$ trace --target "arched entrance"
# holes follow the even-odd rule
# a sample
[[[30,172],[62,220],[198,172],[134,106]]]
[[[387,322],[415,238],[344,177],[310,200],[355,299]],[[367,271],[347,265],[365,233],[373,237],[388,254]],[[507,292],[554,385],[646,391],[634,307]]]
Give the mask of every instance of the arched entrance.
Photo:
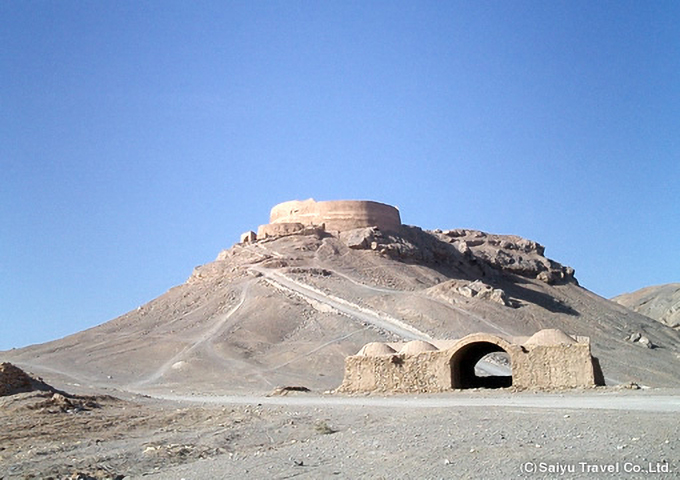
[[[512,385],[512,379],[510,357],[507,347],[507,343],[500,338],[488,335],[473,335],[463,339],[454,347],[455,351],[450,359],[451,381],[453,389],[480,388],[504,388]],[[477,372],[475,368],[482,359],[488,355],[500,352],[507,360],[507,365],[503,365],[503,361],[494,361],[490,359],[483,366],[484,373]]]

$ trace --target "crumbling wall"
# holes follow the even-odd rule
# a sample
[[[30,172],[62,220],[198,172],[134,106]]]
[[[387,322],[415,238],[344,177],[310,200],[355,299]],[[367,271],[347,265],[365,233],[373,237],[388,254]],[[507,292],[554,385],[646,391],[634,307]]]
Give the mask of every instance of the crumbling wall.
[[[248,231],[241,234],[240,239],[240,243],[252,243],[256,241],[257,240],[257,236],[255,232],[251,231]]]
[[[300,223],[281,223],[277,224],[272,224],[262,225],[258,228],[258,232],[256,236],[257,241],[270,237],[277,237],[293,235],[321,235],[325,231],[323,225],[304,225]]]
[[[392,206],[377,202],[369,201],[357,201],[351,200],[315,202],[312,198],[304,201],[295,200],[282,203],[273,207],[270,214],[270,224],[300,223],[304,225],[325,225],[326,231],[345,231],[363,227],[375,226],[385,231],[397,231],[401,225],[400,215],[398,209]]]
[[[393,355],[365,356],[358,355],[347,357],[345,364],[345,374],[343,382],[337,391],[346,392],[389,392],[412,393],[439,392],[451,389],[451,372],[447,365],[446,358],[440,350],[412,355],[402,353]]]
[[[3,396],[13,395],[17,393],[33,391],[34,390],[46,390],[53,391],[52,387],[44,383],[41,379],[33,377],[11,363],[5,362],[0,364],[0,397]]]
[[[513,385],[522,388],[540,389],[590,387],[597,385],[589,343],[573,343],[571,344],[524,346],[521,351],[511,356],[513,368]]]
[[[286,236],[301,233],[305,228],[303,224],[295,222],[286,223],[268,224],[259,226],[257,234],[257,239],[263,239],[270,236]]]
[[[0,396],[11,395],[15,393],[29,391],[32,389],[32,380],[24,371],[9,363],[2,363],[0,366]]]
[[[404,353],[370,355],[363,348],[359,355],[346,357],[344,379],[339,392],[440,392],[458,388],[467,388],[500,384],[486,383],[485,379],[498,380],[508,377],[476,377],[474,371],[475,364],[488,353],[504,351],[509,355],[512,375],[512,386],[523,389],[545,389],[590,387],[603,384],[601,372],[596,368],[598,361],[591,356],[589,338],[583,337],[573,338],[557,330],[545,330],[539,332],[522,345],[515,344],[508,340],[495,335],[483,333],[471,334],[457,341],[448,349],[415,353]]]

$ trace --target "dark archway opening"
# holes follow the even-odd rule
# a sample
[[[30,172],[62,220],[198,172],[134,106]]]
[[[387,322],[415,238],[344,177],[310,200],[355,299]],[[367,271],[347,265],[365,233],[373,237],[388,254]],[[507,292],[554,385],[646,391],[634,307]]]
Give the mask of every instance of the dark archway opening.
[[[505,388],[512,386],[512,379],[510,357],[504,349],[494,343],[483,341],[468,344],[456,352],[451,360],[452,387],[456,389],[479,388]]]

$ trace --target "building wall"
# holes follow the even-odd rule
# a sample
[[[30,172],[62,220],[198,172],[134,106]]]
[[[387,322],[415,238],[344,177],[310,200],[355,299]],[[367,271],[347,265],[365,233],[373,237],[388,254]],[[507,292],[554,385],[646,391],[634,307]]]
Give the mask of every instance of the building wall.
[[[289,223],[266,224],[259,226],[257,233],[257,239],[263,239],[270,236],[284,236],[296,234],[302,232],[304,229],[304,224],[297,222],[293,222]]]
[[[300,223],[304,225],[318,225],[325,224],[326,231],[345,231],[363,227],[375,226],[385,231],[397,231],[401,225],[400,215],[398,209],[392,206],[372,201],[327,201],[317,202],[312,199],[302,201],[290,201],[279,204],[273,207],[270,214],[270,224],[291,223]]]
[[[257,240],[257,235],[252,231],[247,231],[249,232],[244,232],[240,237],[240,243],[251,243]]]
[[[323,226],[309,226],[298,223],[276,223],[274,224],[268,224],[259,226],[256,239],[261,240],[268,237],[277,237],[293,235],[311,235],[315,234],[318,235],[324,232]]]
[[[513,369],[513,385],[522,388],[565,388],[590,387],[596,385],[593,364],[589,343],[575,343],[573,344],[551,345],[539,345],[524,348],[525,352],[521,351],[511,357]]]
[[[590,387],[597,385],[589,341],[584,338],[579,343],[550,345],[516,345],[494,335],[486,334],[472,334],[458,341],[451,347],[445,350],[409,354],[401,353],[390,355],[366,356],[360,355],[346,357],[344,380],[338,391],[345,392],[441,392],[461,387],[461,377],[470,368],[462,368],[461,362],[477,362],[478,358],[468,355],[476,350],[479,356],[489,346],[497,346],[509,354],[512,371],[512,386],[523,389],[544,389]]]
[[[401,354],[374,356],[351,356],[346,358],[345,365],[345,374],[343,382],[337,391],[346,392],[398,392],[402,393],[413,392],[439,392],[451,389],[451,373],[445,353],[437,350],[436,352],[425,352],[413,355]]]

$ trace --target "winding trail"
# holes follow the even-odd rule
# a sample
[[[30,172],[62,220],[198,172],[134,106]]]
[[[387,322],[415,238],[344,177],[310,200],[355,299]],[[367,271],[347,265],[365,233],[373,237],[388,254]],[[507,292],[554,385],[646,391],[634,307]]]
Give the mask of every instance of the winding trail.
[[[318,267],[323,268],[363,289],[375,292],[394,295],[397,294],[412,294],[436,303],[456,312],[461,315],[471,318],[506,336],[512,336],[515,335],[494,323],[474,313],[461,308],[439,299],[433,297],[421,291],[413,291],[413,292],[369,285],[358,280],[345,273],[339,271],[315,257],[315,263]],[[284,258],[285,256],[272,249],[260,244],[254,244],[255,247],[269,255],[279,258]],[[279,277],[284,277],[287,281],[295,283],[298,286],[315,292],[327,298],[333,298],[324,293],[303,284],[278,273]],[[251,267],[251,269],[266,275],[265,272],[271,272],[271,270],[266,270],[261,267]],[[419,339],[426,340],[432,338],[426,334],[420,332],[424,337],[412,339]],[[351,306],[352,304],[341,299],[335,299],[345,303]],[[402,321],[393,319],[403,325],[407,325]],[[354,306],[360,309],[367,310],[362,307]]]
[[[263,275],[266,281],[275,287],[291,291],[311,300],[331,307],[339,312],[400,336],[408,340],[421,340],[428,341],[432,339],[429,335],[402,321],[388,315],[365,308],[335,296],[329,295],[315,288],[292,279],[277,271],[255,266],[250,269]]]
[[[337,343],[365,330],[367,329],[365,328],[354,331],[350,333],[333,339],[320,345],[313,349],[301,355],[296,356],[290,360],[271,368],[264,370],[264,373],[269,372],[275,371],[283,367],[295,362],[312,354],[330,345]]]
[[[241,307],[245,302],[248,291],[254,280],[250,280],[243,285],[239,301],[236,305],[214,322],[214,324],[192,343],[173,356],[167,361],[157,370],[147,377],[134,384],[136,387],[150,384],[159,380],[176,363],[187,357],[187,356],[205,343],[210,342],[215,335],[226,326],[229,320]]]
[[[320,304],[328,306],[342,314],[352,317],[360,321],[370,324],[399,336],[406,340],[417,340],[432,341],[431,336],[402,321],[384,313],[369,309],[352,303],[346,300],[326,293],[289,277],[277,270],[268,269],[254,265],[250,269],[263,275],[266,281],[276,288],[288,291],[298,295],[312,304]],[[511,374],[511,370],[506,367],[496,365],[482,359],[477,365],[479,369],[490,375],[499,375],[503,376]],[[485,320],[471,313],[432,298],[427,298],[477,319],[506,335],[510,335],[508,332]],[[372,287],[357,281],[348,276],[329,269],[334,273],[361,287],[374,291],[378,291],[382,293],[396,293],[400,291]],[[323,345],[304,355],[308,355],[336,341],[336,340]]]
[[[498,332],[507,336],[513,336],[513,334],[494,323],[472,312],[465,310],[450,303],[431,296],[421,291],[409,291],[394,289],[390,289],[382,287],[375,287],[361,282],[344,273],[340,272],[325,264],[318,262],[319,266],[332,273],[347,280],[358,287],[368,290],[391,295],[402,294],[411,294],[421,297],[455,311],[460,314],[474,319],[488,326]]]

